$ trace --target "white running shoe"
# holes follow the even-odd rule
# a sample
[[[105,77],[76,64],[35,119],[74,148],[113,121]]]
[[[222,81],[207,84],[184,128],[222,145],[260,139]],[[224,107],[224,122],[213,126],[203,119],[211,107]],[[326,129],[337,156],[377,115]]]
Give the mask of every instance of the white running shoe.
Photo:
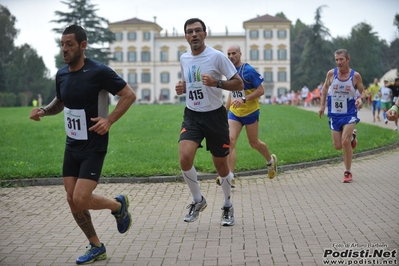
[[[189,211],[186,216],[185,215],[184,221],[189,223],[197,220],[199,215],[199,212],[201,212],[207,207],[207,203],[204,197],[202,195],[202,201],[200,202],[193,202],[193,203],[188,205],[187,208]]]
[[[231,207],[222,207],[222,211],[221,224],[223,226],[233,226],[235,223],[234,213],[234,209],[233,206],[229,206]]]

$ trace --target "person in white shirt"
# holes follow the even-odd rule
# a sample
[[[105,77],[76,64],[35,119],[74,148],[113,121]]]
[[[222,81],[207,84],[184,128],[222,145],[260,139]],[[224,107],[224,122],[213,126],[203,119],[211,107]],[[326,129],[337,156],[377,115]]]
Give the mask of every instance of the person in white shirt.
[[[380,100],[381,104],[381,108],[383,112],[383,118],[386,125],[388,122],[386,115],[387,110],[391,107],[392,95],[392,90],[389,88],[385,86],[388,85],[388,81],[386,80],[384,80],[384,86],[381,87],[379,91]]]
[[[185,222],[193,222],[197,220],[200,212],[207,208],[207,202],[201,193],[194,164],[194,160],[197,149],[201,147],[202,140],[206,138],[206,148],[211,152],[214,165],[219,176],[224,196],[221,225],[226,226],[231,226],[235,224],[234,211],[231,199],[231,186],[233,175],[230,170],[228,164],[229,147],[230,143],[228,122],[226,114],[226,109],[223,105],[222,90],[235,91],[240,91],[244,89],[243,81],[239,76],[234,65],[223,53],[205,45],[207,34],[205,23],[197,18],[187,19],[184,25],[185,38],[192,49],[180,57],[182,80],[174,87],[178,96],[186,92],[186,107],[184,111],[184,119],[180,130],[179,149],[179,158],[182,174],[193,196],[193,203],[187,206],[189,210],[184,219]],[[222,81],[223,75],[227,79]]]
[[[307,86],[305,85],[301,90],[301,95],[302,101],[304,105],[305,107],[306,105],[306,100],[308,96],[309,90]]]

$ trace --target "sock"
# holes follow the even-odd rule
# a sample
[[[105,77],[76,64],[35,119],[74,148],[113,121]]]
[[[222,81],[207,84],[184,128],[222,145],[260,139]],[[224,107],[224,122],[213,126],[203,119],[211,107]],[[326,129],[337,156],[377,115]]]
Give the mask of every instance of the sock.
[[[202,200],[202,196],[200,190],[200,188],[198,182],[196,169],[193,165],[192,168],[188,171],[182,171],[182,176],[183,174],[184,179],[188,186],[192,194],[194,203],[195,202],[201,202]]]
[[[220,178],[221,182],[221,186],[223,191],[224,197],[224,207],[228,207],[232,206],[231,195],[231,181],[233,178],[233,174],[230,172],[227,177],[222,177]]]
[[[268,167],[270,164],[271,166],[274,161],[273,157],[270,158],[272,159],[268,162],[267,163]]]
[[[384,110],[383,115],[384,120],[386,120],[386,112]]]

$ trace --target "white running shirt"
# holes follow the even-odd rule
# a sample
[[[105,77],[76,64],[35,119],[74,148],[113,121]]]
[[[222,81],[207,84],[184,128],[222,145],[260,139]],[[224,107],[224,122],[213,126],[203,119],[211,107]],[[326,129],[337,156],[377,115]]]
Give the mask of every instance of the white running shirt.
[[[218,80],[222,80],[223,76],[227,78],[227,80],[231,79],[237,72],[236,68],[226,56],[221,52],[207,46],[201,54],[195,56],[189,51],[183,54],[180,59],[181,65],[182,80],[186,82],[186,106],[191,110],[199,112],[207,112],[218,109],[223,105],[222,94],[222,89],[214,87],[210,87],[203,85],[201,75],[204,74],[208,74]]]
[[[381,87],[379,91],[381,92],[381,102],[391,102],[391,95],[392,93],[391,89],[384,86],[382,87]]]

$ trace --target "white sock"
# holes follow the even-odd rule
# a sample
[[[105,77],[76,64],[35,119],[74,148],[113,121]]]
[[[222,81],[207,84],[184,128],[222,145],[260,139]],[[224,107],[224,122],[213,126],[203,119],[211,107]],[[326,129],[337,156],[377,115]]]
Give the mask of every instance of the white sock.
[[[221,186],[223,191],[224,197],[224,207],[228,207],[232,206],[231,195],[231,181],[233,178],[233,174],[230,172],[228,176],[220,178]]]
[[[273,157],[270,158],[272,159],[268,162],[266,163],[269,165],[271,165],[274,161]]]
[[[198,182],[196,169],[193,165],[192,168],[188,171],[183,171],[182,169],[182,174],[184,179],[188,186],[192,194],[194,203],[195,202],[201,202],[202,200],[202,196],[200,190],[200,188]]]

